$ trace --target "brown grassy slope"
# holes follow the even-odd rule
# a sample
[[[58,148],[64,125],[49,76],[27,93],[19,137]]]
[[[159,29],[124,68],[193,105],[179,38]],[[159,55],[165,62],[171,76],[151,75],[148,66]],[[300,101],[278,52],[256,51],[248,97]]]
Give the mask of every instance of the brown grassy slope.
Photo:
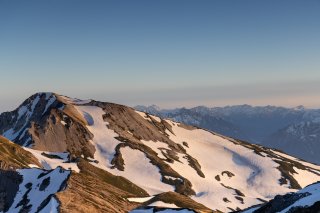
[[[34,164],[40,167],[42,167],[41,166],[36,158],[29,152],[25,150],[18,145],[11,142],[5,138],[1,136],[0,137],[0,169],[8,170],[9,169],[16,170],[14,169],[25,168],[29,168],[28,164]]]
[[[66,212],[70,213],[84,213],[91,212],[89,213],[112,212],[127,212],[139,206],[139,204],[129,202],[126,198],[133,197],[140,197],[149,196],[146,192],[123,177],[115,176],[103,170],[93,166],[84,160],[81,160],[78,165],[81,171],[80,173],[72,173],[72,174],[68,182],[68,186],[66,190],[58,193],[57,196],[61,203],[60,209],[62,213]]]

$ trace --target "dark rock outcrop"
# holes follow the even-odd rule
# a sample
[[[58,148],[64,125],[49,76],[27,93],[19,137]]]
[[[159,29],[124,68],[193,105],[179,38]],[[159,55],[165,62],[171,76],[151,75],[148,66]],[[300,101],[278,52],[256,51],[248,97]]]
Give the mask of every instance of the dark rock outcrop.
[[[17,193],[19,189],[19,186],[22,181],[22,177],[18,172],[14,171],[8,171],[0,169],[0,211],[6,212],[12,204]]]

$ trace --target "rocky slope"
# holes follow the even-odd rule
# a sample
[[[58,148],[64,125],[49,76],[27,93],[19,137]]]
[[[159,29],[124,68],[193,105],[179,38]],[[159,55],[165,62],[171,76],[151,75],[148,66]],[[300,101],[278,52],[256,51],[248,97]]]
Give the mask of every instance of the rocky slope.
[[[243,211],[243,213],[269,213],[278,212],[283,213],[287,212],[294,213],[314,213],[320,211],[320,182],[317,182],[308,186],[301,190],[295,193],[290,193],[283,195],[279,195],[270,201],[262,205],[256,206]]]
[[[293,192],[320,179],[320,167],[294,158],[277,151],[230,138],[219,134],[140,112],[126,106],[89,100],[85,101],[70,98],[52,93],[39,93],[32,96],[14,111],[0,114],[0,134],[23,146],[38,159],[40,166],[47,170],[58,169],[65,171],[72,171],[66,183],[68,187],[54,196],[60,201],[59,209],[63,212],[126,212],[134,209],[146,211],[161,210],[165,211],[169,208],[178,208],[187,211],[205,212],[220,211],[226,212],[239,210],[268,201],[278,194]]]

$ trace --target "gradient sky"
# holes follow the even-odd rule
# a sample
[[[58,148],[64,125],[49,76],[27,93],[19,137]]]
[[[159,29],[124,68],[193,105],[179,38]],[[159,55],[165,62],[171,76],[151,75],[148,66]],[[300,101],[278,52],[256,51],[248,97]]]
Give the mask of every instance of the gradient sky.
[[[52,91],[77,98],[91,98],[131,105],[142,104],[155,104],[165,107],[206,105],[211,106],[218,106],[236,104],[269,105],[320,107],[320,0],[270,0],[266,1],[248,0],[227,1],[197,0],[126,1],[88,0],[37,0],[0,0],[0,111],[11,110],[18,106],[25,98],[38,91]]]

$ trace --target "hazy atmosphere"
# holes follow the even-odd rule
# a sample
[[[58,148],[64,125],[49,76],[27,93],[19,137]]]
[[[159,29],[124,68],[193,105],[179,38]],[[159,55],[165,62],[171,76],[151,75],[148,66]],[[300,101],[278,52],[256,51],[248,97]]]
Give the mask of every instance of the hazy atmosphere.
[[[320,213],[320,0],[88,0],[0,0],[0,213],[61,213],[221,213],[233,212],[242,213]]]
[[[302,105],[313,108],[320,107],[320,12],[320,1],[156,1],[89,1],[59,0],[50,2],[2,0],[0,4],[0,70],[1,74],[0,95],[1,103],[0,112],[14,109],[29,95],[39,91],[51,91],[74,97],[95,99],[126,104],[132,106],[139,104],[155,104],[167,108],[182,106],[190,107],[199,105],[218,106],[240,104],[293,106]]]

